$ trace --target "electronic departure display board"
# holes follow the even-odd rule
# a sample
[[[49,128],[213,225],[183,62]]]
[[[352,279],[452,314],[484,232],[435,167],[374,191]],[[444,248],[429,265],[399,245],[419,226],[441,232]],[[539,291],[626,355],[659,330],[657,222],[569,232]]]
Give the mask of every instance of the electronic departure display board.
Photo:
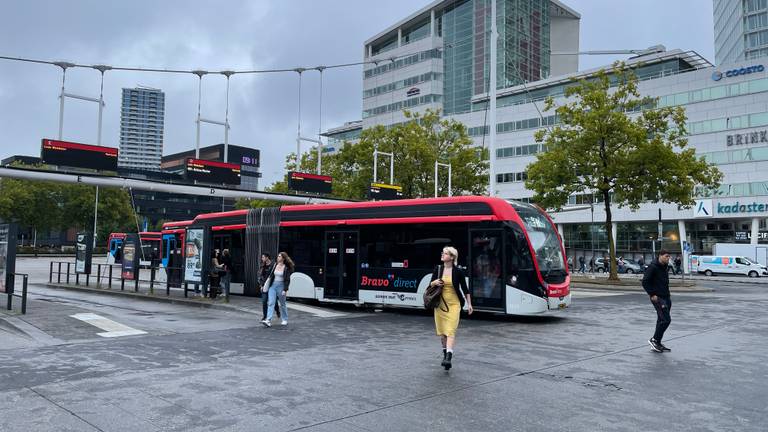
[[[368,195],[369,199],[386,200],[391,200],[400,199],[403,197],[402,190],[402,186],[383,184],[375,183],[371,183]]]
[[[117,171],[118,152],[117,148],[89,145],[71,142],[47,139],[42,139],[41,152],[41,158],[43,163],[52,165],[72,167],[91,169],[105,171]]]
[[[288,186],[290,190],[326,194],[330,194],[332,190],[332,177],[306,173],[296,172],[290,171],[288,179]]]
[[[210,184],[219,184],[240,185],[241,181],[240,175],[241,167],[239,164],[228,163],[190,158],[187,158],[185,170],[187,179],[194,180]]]

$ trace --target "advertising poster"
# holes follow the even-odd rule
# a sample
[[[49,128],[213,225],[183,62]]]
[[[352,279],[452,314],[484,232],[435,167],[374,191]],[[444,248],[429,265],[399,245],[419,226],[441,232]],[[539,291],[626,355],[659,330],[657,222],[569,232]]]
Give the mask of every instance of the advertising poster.
[[[137,235],[130,235],[126,237],[122,250],[122,278],[128,280],[135,280],[139,264],[139,247]]]
[[[200,229],[190,229],[186,230],[185,258],[184,275],[184,281],[194,283],[202,283],[204,240],[204,231],[201,227]]]
[[[9,294],[13,292],[13,279],[12,275],[15,271],[16,234],[16,226],[13,224],[0,224],[0,292]]]
[[[78,233],[76,237],[76,256],[75,271],[79,274],[91,274],[92,249],[92,241],[89,233]]]

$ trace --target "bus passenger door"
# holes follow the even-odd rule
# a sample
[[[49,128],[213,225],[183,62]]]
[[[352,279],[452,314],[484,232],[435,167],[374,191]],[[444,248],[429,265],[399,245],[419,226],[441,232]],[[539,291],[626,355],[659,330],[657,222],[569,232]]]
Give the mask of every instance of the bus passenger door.
[[[326,232],[324,299],[358,299],[357,275],[358,265],[358,232],[332,232]]]
[[[469,268],[470,281],[469,286],[472,297],[472,303],[474,307],[480,307],[484,309],[496,309],[503,310],[505,306],[504,292],[505,294],[503,263],[504,263],[503,230],[470,230],[470,245]]]

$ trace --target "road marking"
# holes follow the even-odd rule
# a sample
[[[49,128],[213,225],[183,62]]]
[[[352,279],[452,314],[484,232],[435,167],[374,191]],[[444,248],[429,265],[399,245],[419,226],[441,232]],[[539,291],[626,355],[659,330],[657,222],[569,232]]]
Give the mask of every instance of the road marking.
[[[93,313],[81,313],[79,314],[71,315],[71,317],[85,322],[106,331],[101,333],[97,333],[99,336],[111,338],[112,337],[116,337],[146,334],[147,332],[129,327]]]
[[[580,298],[601,297],[612,296],[616,296],[635,293],[628,291],[618,291],[620,292],[597,290],[572,290],[571,293],[572,297]]]
[[[287,302],[289,309],[293,309],[309,313],[322,318],[329,318],[345,316],[348,314],[342,313],[329,311],[325,309],[304,305],[289,301]]]

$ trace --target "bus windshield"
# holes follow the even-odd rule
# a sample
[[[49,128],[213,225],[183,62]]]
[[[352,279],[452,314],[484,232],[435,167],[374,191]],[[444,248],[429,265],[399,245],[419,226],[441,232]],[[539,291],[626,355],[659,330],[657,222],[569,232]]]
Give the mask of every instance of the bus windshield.
[[[524,207],[518,204],[514,206],[525,226],[541,272],[547,274],[552,271],[565,271],[565,263],[559,239],[552,225],[545,215],[541,214],[538,210],[532,207]]]

